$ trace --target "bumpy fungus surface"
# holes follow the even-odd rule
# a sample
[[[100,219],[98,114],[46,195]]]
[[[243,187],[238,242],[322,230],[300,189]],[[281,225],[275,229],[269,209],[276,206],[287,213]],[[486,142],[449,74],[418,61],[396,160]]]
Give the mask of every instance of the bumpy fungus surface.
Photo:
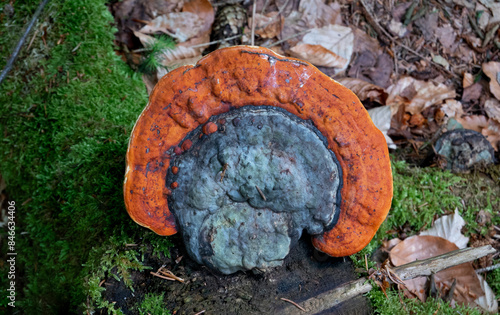
[[[359,251],[369,242],[388,213],[392,197],[392,179],[388,152],[384,137],[371,121],[365,109],[353,93],[323,74],[309,63],[278,55],[267,49],[256,47],[237,46],[218,50],[204,57],[194,66],[181,67],[169,73],[158,82],[150,97],[150,102],[139,118],[132,133],[127,154],[127,168],[124,187],[126,208],[133,220],[161,235],[171,235],[184,228],[178,223],[171,209],[172,191],[194,183],[179,177],[172,182],[166,182],[167,173],[173,174],[172,160],[191,151],[202,150],[189,135],[200,126],[204,136],[213,137],[222,131],[218,122],[209,121],[211,117],[246,107],[261,106],[279,109],[313,125],[322,135],[327,147],[335,156],[339,166],[340,206],[337,201],[332,207],[340,207],[336,224],[328,230],[328,215],[319,214],[322,219],[312,218],[325,227],[325,231],[313,236],[313,246],[332,256],[345,256]],[[272,238],[249,243],[250,249],[241,248],[243,252],[255,250],[254,245],[265,246],[281,255],[287,241],[284,236],[290,236],[300,226],[309,229],[306,223],[290,223],[287,212],[280,210],[254,217],[252,211],[271,211],[270,203],[260,204],[259,193],[233,180],[227,183],[239,194],[233,194],[226,188],[220,193],[233,202],[206,220],[203,226],[210,226],[223,221],[238,223],[254,222],[260,231],[272,231]],[[216,243],[206,240],[199,244],[213,244],[216,250],[223,252],[228,248],[219,248],[225,239],[230,244],[233,235],[204,232],[202,226],[200,234],[213,237]],[[195,170],[183,169],[182,165],[175,165],[177,174],[196,174]],[[228,148],[221,148],[229,161],[237,155]],[[265,197],[273,195],[267,186],[257,184]],[[238,176],[230,165],[224,175],[223,184],[227,176]],[[214,249],[200,246],[200,258]],[[204,167],[208,170],[219,165],[215,162]],[[308,169],[304,166],[295,170],[300,173]],[[251,236],[246,232],[240,232],[239,237]],[[246,201],[236,202],[240,194]],[[217,151],[218,163],[224,160]],[[251,209],[250,199],[258,206]],[[284,224],[276,228],[274,222]],[[277,162],[266,167],[277,167]],[[192,142],[184,146],[185,139]],[[263,215],[271,221],[261,219]],[[261,258],[251,258],[256,262]]]
[[[190,256],[199,262],[210,266],[226,274],[256,268],[263,269],[280,265],[292,245],[296,243],[305,229],[310,234],[320,234],[332,227],[338,216],[341,178],[335,156],[325,145],[326,139],[309,123],[302,121],[286,112],[267,107],[245,107],[211,118],[211,125],[219,124],[219,131],[205,137],[200,126],[183,141],[193,144],[190,150],[174,158],[172,163],[180,170],[176,177],[172,172],[167,175],[167,184],[174,182],[182,183],[172,193],[169,203],[177,219]]]

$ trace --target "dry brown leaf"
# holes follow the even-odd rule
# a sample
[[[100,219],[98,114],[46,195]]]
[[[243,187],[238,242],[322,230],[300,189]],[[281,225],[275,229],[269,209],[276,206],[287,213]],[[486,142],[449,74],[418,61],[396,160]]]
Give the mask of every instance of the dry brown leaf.
[[[299,10],[302,14],[302,20],[306,22],[306,25],[310,28],[320,28],[332,24],[342,24],[342,21],[340,12],[341,8],[339,3],[333,2],[327,5],[324,0],[301,0],[299,6]]]
[[[185,59],[194,60],[191,58],[197,58],[199,55],[201,58],[201,50],[198,48],[194,48],[182,46],[177,46],[173,49],[163,51],[161,56],[163,60],[162,59],[162,64],[167,67],[168,67],[170,71],[174,69],[173,66],[176,64],[183,64],[185,65],[190,63],[184,63],[179,60],[187,60]]]
[[[299,45],[306,44],[310,46],[305,46],[293,47],[291,50],[294,55],[299,58],[302,58],[318,66],[333,67],[339,71],[344,70],[348,66],[353,50],[354,36],[352,31],[350,28],[338,25],[328,25],[324,27],[312,29],[310,32],[305,35]],[[320,54],[317,57],[312,55],[316,53]],[[301,56],[307,56],[310,60]],[[324,49],[317,47],[321,45]]]
[[[139,32],[146,34],[151,34],[161,32],[175,38],[180,42],[184,42],[194,37],[199,37],[205,35],[205,33],[209,32],[214,19],[214,12],[209,0],[192,0],[184,5],[182,12],[169,12],[158,16],[146,24]]]
[[[353,27],[354,40],[354,44],[353,53],[359,53],[367,51],[371,52],[376,55],[382,55],[383,51],[378,40],[370,36],[364,31],[358,28]]]
[[[467,72],[465,74],[464,72],[463,83],[463,87],[464,89],[474,84],[474,78],[472,74]]]
[[[378,86],[365,81],[361,79],[345,77],[336,80],[343,85],[348,88],[357,95],[360,100],[363,101],[368,100],[372,102],[375,101],[381,104],[385,104],[388,96],[387,92],[382,88]]]
[[[386,105],[393,106],[400,103],[399,97],[403,96],[407,98],[409,102],[406,106],[405,110],[413,115],[420,113],[425,109],[433,105],[439,105],[446,100],[455,98],[455,89],[448,87],[442,83],[436,84],[430,81],[429,82],[417,80],[411,77],[406,76],[401,78],[400,80],[386,89],[389,94]]]
[[[320,45],[313,45],[302,43],[300,43],[290,49],[290,54],[294,57],[308,61],[314,65],[319,66],[339,68],[343,68],[349,61]]]
[[[445,101],[446,102],[442,105],[441,109],[446,115],[447,117],[452,118],[460,117],[464,114],[463,109],[461,102],[457,101],[453,99],[449,99]]]
[[[255,15],[255,34],[256,34],[263,38],[273,38],[278,36],[281,32],[283,28],[285,19],[282,15],[277,18],[278,12],[270,12],[264,15],[257,13]],[[249,17],[248,25],[252,25],[253,18]]]
[[[454,29],[450,24],[447,24],[442,27],[438,27],[435,32],[435,34],[442,45],[445,53],[450,54],[454,52],[457,48],[458,46],[458,42],[456,39],[456,33]]]
[[[197,35],[202,29],[204,22],[196,14],[189,12],[180,12],[169,13],[159,16],[152,20],[138,32],[146,34],[153,34],[159,32],[165,33],[181,42],[183,42]]]
[[[454,243],[440,237],[427,235],[425,236],[414,236],[406,239],[394,247],[389,254],[392,263],[396,266],[402,265],[417,260],[421,260],[437,256],[459,249]],[[435,282],[441,293],[448,291],[452,284],[454,279],[456,279],[456,288],[454,292],[453,299],[458,303],[465,303],[469,304],[484,294],[480,283],[471,263],[465,263],[441,271],[435,274]],[[426,278],[419,277],[411,280],[404,281],[409,291],[416,295],[424,302],[426,298]]]
[[[500,62],[493,62],[483,63],[482,68],[483,72],[489,77],[490,81],[489,85],[490,89],[490,91],[499,101],[500,99],[500,83],[499,85],[500,77]]]
[[[203,25],[200,32],[197,37],[204,35],[204,33],[211,33],[211,28],[215,18],[214,10],[209,0],[192,0],[184,4],[182,11],[187,12],[193,13],[197,15],[199,19],[203,21]]]
[[[484,106],[484,110],[485,110],[489,118],[492,119],[497,120],[495,121],[500,122],[500,101],[499,101],[495,99],[490,99],[485,102]]]
[[[466,129],[475,130],[473,131],[481,132],[484,128],[488,126],[488,119],[486,116],[482,115],[472,115],[474,116],[470,116],[456,117],[456,120]]]
[[[483,28],[483,30],[487,29],[490,26],[500,22],[500,3],[493,0],[478,0],[482,4],[477,3],[476,12],[481,9],[483,12],[480,17],[479,26]]]
[[[500,123],[494,119],[490,119],[487,127],[483,129],[482,130],[481,132],[491,144],[495,151],[498,151],[499,147],[500,137]]]

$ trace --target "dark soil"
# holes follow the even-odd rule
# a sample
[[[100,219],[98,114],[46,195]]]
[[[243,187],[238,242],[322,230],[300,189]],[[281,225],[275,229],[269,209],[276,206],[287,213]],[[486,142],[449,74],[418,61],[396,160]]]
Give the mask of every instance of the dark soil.
[[[176,245],[171,251],[172,258],[166,258],[162,261],[151,257],[145,257],[145,265],[151,266],[155,272],[162,264],[177,276],[184,279],[184,283],[169,281],[151,275],[149,271],[131,273],[135,291],[133,292],[124,285],[123,281],[118,282],[111,276],[104,284],[105,288],[104,298],[111,302],[116,302],[115,308],[119,308],[126,314],[138,314],[137,307],[147,293],[159,293],[166,292],[165,297],[166,308],[172,310],[172,314],[195,314],[204,310],[206,314],[283,314],[283,308],[291,306],[280,298],[283,298],[299,303],[327,291],[331,290],[357,278],[351,260],[347,258],[332,258],[314,249],[310,241],[310,236],[302,237],[286,258],[282,266],[261,273],[239,272],[232,275],[222,275],[196,263],[188,257],[179,237],[175,238]],[[371,314],[372,310],[367,299],[363,296],[359,296],[318,314]],[[182,260],[177,265],[175,260],[182,256]]]

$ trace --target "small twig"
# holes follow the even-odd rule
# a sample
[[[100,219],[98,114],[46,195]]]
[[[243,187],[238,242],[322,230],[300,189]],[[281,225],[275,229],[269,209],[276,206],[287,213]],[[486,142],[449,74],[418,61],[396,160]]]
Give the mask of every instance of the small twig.
[[[256,0],[254,0],[252,12],[252,21],[251,38],[251,46],[254,46],[255,34],[255,23],[256,5]]]
[[[204,314],[206,310],[203,310],[199,312],[193,315],[199,315]]]
[[[270,44],[268,44],[262,47],[264,47],[269,48],[280,44],[284,42],[299,36],[308,32],[312,30],[311,29],[307,29],[307,30],[302,31],[293,35],[278,41]]]
[[[256,184],[255,186],[258,191],[260,195],[263,199],[264,201],[268,201],[267,200],[265,196],[261,190]]]
[[[37,34],[38,34],[39,30],[40,29],[36,29],[32,38],[29,43],[27,48],[26,51],[29,51],[31,46],[33,43]]]
[[[184,283],[184,279],[180,278],[176,276],[169,270],[164,270],[164,266],[163,266],[158,269],[157,273],[160,273],[167,277],[169,277],[180,282]]]
[[[163,270],[164,266],[163,266],[159,268],[157,272],[150,272],[150,274],[160,278],[172,281],[178,281],[182,283],[184,283],[184,279],[178,277],[174,275],[171,271],[167,270]]]
[[[226,38],[215,41],[208,42],[206,43],[199,44],[188,47],[190,48],[196,48],[213,45],[213,44],[217,44],[223,42],[238,38],[244,36],[242,35],[236,35],[234,36],[233,36]]]
[[[307,311],[302,307],[296,303],[290,300],[285,298],[282,298],[280,299],[284,301],[292,304],[301,310],[305,312]]]
[[[71,53],[76,52],[76,50],[78,50],[82,43],[81,41],[80,43],[78,43],[76,47],[70,52],[73,52]]]
[[[476,270],[476,273],[480,273],[487,272],[497,269],[499,269],[500,267],[500,263],[498,264],[497,264],[487,267]]]

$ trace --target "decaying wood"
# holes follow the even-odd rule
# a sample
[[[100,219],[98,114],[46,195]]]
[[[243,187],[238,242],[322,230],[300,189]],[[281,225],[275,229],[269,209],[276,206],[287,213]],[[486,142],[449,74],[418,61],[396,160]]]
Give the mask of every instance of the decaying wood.
[[[448,268],[477,259],[496,252],[492,246],[487,245],[476,248],[467,248],[454,251],[438,256],[419,261],[417,261],[396,267],[390,270],[403,280],[412,279],[421,276],[428,276]],[[356,296],[370,291],[373,287],[367,282],[368,278],[364,277],[346,284],[299,303],[307,312],[302,311],[293,306],[289,306],[280,310],[284,314],[296,315],[315,314],[331,308]]]
[[[445,254],[420,261],[417,261],[396,267],[392,270],[403,280],[412,279],[421,276],[429,276],[433,273],[436,273],[444,269],[464,263],[472,261],[476,259],[496,252],[496,250],[491,245],[487,245],[476,248],[467,248],[454,251]]]

